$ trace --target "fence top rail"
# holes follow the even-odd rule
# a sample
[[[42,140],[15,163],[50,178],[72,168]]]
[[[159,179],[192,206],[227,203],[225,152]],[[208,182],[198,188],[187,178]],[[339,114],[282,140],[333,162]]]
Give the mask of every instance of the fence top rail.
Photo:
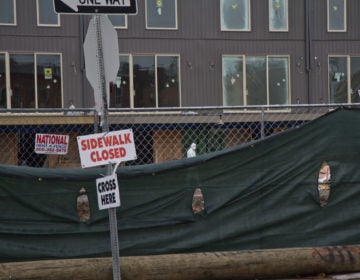
[[[186,114],[190,114],[194,111],[204,111],[208,110],[215,111],[213,110],[230,111],[235,110],[239,111],[243,111],[247,110],[252,111],[259,111],[277,110],[281,109],[286,110],[300,108],[338,108],[343,107],[360,108],[360,103],[337,103],[335,104],[300,104],[278,105],[259,105],[237,106],[204,106],[182,107],[172,107],[150,108],[109,108],[109,113],[145,113],[170,112]]]
[[[96,110],[92,108],[78,108],[74,109],[64,108],[15,108],[11,109],[0,109],[0,115],[5,114],[20,114],[18,115],[25,114],[59,114],[64,115],[62,114],[69,115],[94,115],[96,112]]]
[[[333,109],[343,107],[360,108],[360,103],[330,103],[328,104],[299,104],[277,105],[258,105],[236,106],[209,106],[175,107],[147,108],[109,108],[108,113],[160,113],[172,113],[191,114],[198,111],[214,111],[218,110],[227,112],[228,111],[263,111],[276,110],[275,113],[282,109],[283,111],[300,108],[331,108]],[[0,115],[17,114],[47,114],[78,115],[97,115],[95,108],[78,108],[74,109],[66,108],[14,108],[12,109],[0,109]]]

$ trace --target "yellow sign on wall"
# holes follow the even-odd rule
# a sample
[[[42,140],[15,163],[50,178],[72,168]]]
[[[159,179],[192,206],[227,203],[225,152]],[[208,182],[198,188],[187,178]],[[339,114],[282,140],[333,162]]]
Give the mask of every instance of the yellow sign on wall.
[[[44,68],[44,78],[47,79],[52,79],[52,68]]]

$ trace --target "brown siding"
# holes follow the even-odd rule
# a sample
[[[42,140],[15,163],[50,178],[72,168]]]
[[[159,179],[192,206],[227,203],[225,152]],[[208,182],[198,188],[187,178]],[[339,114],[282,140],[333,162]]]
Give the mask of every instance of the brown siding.
[[[159,163],[157,162],[162,162],[174,160],[183,158],[182,151],[183,147],[182,142],[182,136],[181,131],[173,130],[157,130],[153,132],[154,162]]]
[[[19,164],[18,163],[18,152],[17,141],[17,137],[16,133],[0,133],[0,154],[1,152],[0,164],[15,165]]]

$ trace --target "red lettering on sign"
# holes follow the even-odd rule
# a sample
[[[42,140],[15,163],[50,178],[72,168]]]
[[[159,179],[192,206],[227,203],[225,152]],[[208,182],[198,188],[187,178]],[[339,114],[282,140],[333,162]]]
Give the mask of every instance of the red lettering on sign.
[[[113,160],[122,158],[126,156],[126,149],[122,147],[117,147],[119,148],[112,148],[108,150],[94,151],[90,153],[90,157],[91,161],[95,162]]]
[[[56,144],[67,145],[67,137],[64,135],[56,135],[40,134],[36,134],[36,143],[41,144]]]
[[[80,141],[81,149],[82,151],[99,149],[100,148],[116,146],[128,144],[132,143],[131,137],[131,133],[124,133],[126,134],[114,135],[107,135],[101,138],[98,138],[94,139],[94,138],[82,140]]]

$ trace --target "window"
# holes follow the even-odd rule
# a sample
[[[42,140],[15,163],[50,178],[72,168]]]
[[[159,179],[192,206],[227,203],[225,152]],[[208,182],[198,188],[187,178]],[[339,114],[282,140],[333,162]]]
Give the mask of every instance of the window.
[[[36,54],[36,61],[37,69],[36,67],[37,83],[37,97],[38,108],[62,108],[61,82],[61,73],[60,56],[57,54]]]
[[[10,85],[12,90],[11,105],[12,108],[35,108],[35,91],[34,68],[34,55],[28,54],[18,54],[16,55],[10,55]]]
[[[179,56],[159,55],[120,55],[120,67],[114,84],[110,94],[110,107],[115,108],[124,108],[133,107],[137,108],[152,107],[180,107],[179,66]],[[133,88],[133,94],[131,95],[131,88]]]
[[[282,56],[223,56],[222,62],[223,66],[223,100],[224,106],[259,105],[280,105],[289,104],[289,94],[290,90],[289,79],[289,56]]]
[[[177,29],[177,0],[146,0],[146,25],[147,29]]]
[[[53,5],[53,1],[45,0],[37,0],[37,22],[38,26],[59,26],[60,18],[58,14],[56,14]]]
[[[244,65],[242,56],[237,57],[233,56],[226,57],[226,55],[223,59],[223,84],[224,102],[224,106],[237,106],[244,105],[244,81],[243,77]]]
[[[328,31],[331,32],[346,32],[346,0],[329,0],[327,1],[328,19],[327,18],[328,25]]]
[[[178,57],[174,56],[157,56],[157,81],[158,103],[158,107],[179,107],[180,103],[179,102],[179,62]]]
[[[360,103],[360,56],[330,56],[329,59],[329,81],[330,103]]]
[[[250,31],[250,0],[220,0],[221,22],[221,30],[226,31]]]
[[[284,104],[290,104],[289,97],[289,81],[290,81],[289,77],[288,58],[286,57],[268,57],[268,89],[269,93],[268,102],[269,105]]]
[[[11,92],[6,92],[6,87],[2,88],[1,98],[6,100],[6,96],[11,96],[10,104],[11,108],[62,108],[62,91],[61,68],[61,56],[57,54],[9,54],[9,68],[10,86]],[[6,101],[1,100],[0,102],[2,105],[6,104]],[[5,56],[0,56],[0,62],[3,57]],[[6,63],[6,55],[5,57],[5,65]],[[5,70],[5,77],[7,74]]]
[[[15,0],[1,0],[0,17],[0,25],[16,25],[16,4]]]
[[[7,85],[6,67],[5,54],[0,54],[0,108],[6,108],[7,106],[7,98],[6,94],[7,90],[6,91]]]
[[[155,76],[155,56],[149,55],[151,56],[147,56],[134,56],[133,58],[134,90],[134,107],[140,108],[145,107],[156,107],[156,96],[155,91],[156,93]]]
[[[269,0],[269,30],[272,31],[288,31],[288,1],[286,0]]]
[[[114,27],[114,28],[119,29],[126,29],[127,27],[127,16],[125,15],[108,15],[108,17]]]
[[[118,72],[116,78],[115,82],[111,89],[109,107],[114,108],[127,108],[131,107],[130,100],[130,59],[128,55],[120,55],[119,60],[120,64]]]

